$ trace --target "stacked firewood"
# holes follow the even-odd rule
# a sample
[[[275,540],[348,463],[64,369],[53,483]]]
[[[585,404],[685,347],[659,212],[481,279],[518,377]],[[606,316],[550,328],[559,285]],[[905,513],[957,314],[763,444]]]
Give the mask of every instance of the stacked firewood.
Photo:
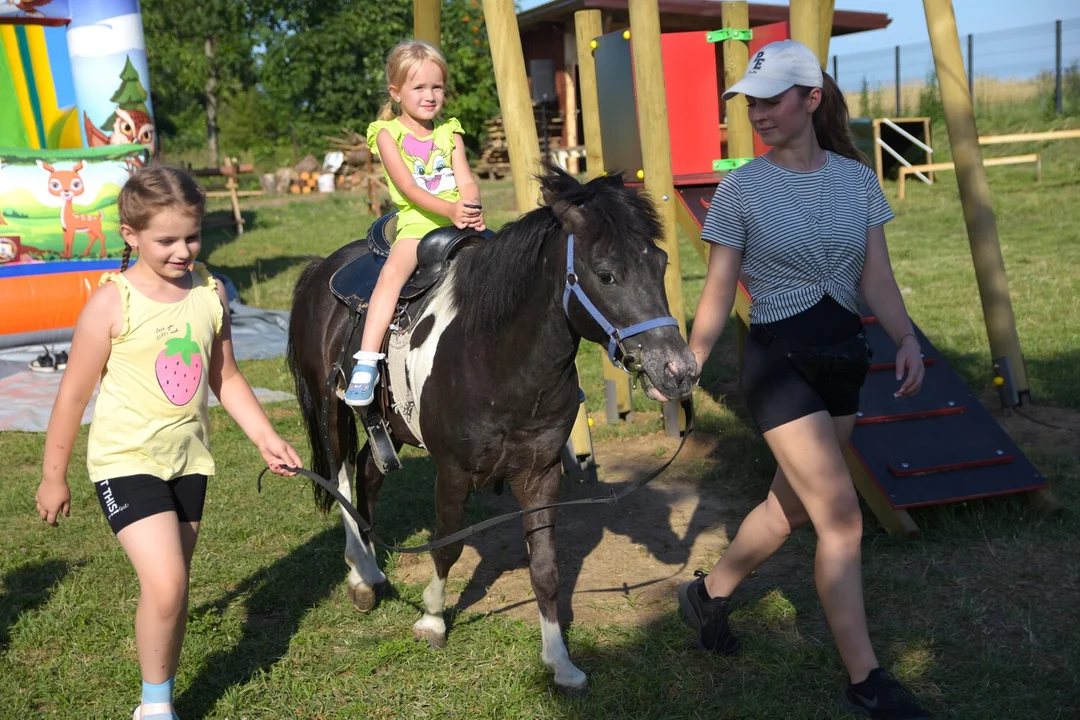
[[[342,165],[337,169],[335,183],[339,189],[348,190],[356,189],[367,190],[372,179],[376,184],[382,184],[382,171],[377,157],[368,146],[364,137],[348,128],[343,127],[341,137],[325,136],[330,150],[341,152],[344,157]]]
[[[302,159],[293,169],[294,174],[291,178],[289,192],[293,194],[309,194],[316,191],[318,178],[321,166],[316,158],[309,154]]]
[[[510,174],[510,163],[505,129],[501,115],[485,122],[485,140],[475,169],[479,177],[497,179]],[[561,113],[550,111],[546,116],[548,143],[551,148],[560,147],[562,143],[563,127],[563,117]],[[542,147],[544,140],[544,115],[539,108],[534,108],[534,113],[538,139]]]

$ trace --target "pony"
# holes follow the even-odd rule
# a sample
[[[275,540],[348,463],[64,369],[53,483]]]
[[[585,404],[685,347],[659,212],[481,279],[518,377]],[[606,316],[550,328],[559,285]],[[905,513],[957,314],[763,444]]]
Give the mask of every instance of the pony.
[[[569,436],[580,401],[575,359],[582,338],[605,345],[612,360],[637,375],[654,400],[689,398],[697,375],[696,362],[669,312],[664,283],[667,256],[657,243],[662,234],[659,214],[649,198],[616,175],[599,177],[585,184],[549,165],[540,177],[544,204],[502,227],[495,235],[458,248],[415,319],[406,351],[407,385],[416,402],[421,439],[410,430],[394,401],[403,388],[389,387],[391,400],[377,410],[389,428],[395,451],[405,444],[426,447],[436,467],[436,540],[461,530],[466,500],[471,492],[504,481],[524,509],[556,502],[560,483],[560,453]],[[327,287],[336,270],[369,251],[364,241],[355,241],[304,268],[295,286],[287,355],[313,452],[312,471],[337,482],[339,493],[351,500],[355,470],[360,472],[356,508],[368,524],[373,521],[376,496],[384,479],[368,442],[358,450],[357,419],[327,379],[344,370],[334,365],[346,341],[353,318]],[[531,581],[540,614],[543,662],[553,673],[558,690],[586,692],[587,676],[570,661],[557,614],[558,573],[555,548],[555,509],[524,515]],[[372,609],[386,578],[378,566],[374,545],[343,508],[350,599],[360,612]],[[414,624],[414,637],[437,648],[446,644],[444,610],[446,577],[464,548],[460,541],[431,551],[435,571],[423,594],[424,615]],[[315,483],[316,501],[325,513],[336,503],[332,495]]]

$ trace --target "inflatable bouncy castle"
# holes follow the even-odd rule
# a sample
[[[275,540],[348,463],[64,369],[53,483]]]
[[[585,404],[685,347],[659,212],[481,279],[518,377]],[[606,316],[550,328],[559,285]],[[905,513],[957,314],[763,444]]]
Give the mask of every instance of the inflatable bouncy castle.
[[[76,319],[102,272],[118,268],[122,247],[115,198],[130,175],[152,161],[156,141],[139,0],[0,0],[0,289],[0,348],[68,339]]]

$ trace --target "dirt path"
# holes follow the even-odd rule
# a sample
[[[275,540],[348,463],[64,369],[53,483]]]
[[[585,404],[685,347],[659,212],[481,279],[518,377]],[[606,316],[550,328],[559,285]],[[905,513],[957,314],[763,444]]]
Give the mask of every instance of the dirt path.
[[[729,497],[713,482],[704,493],[700,481],[716,449],[717,437],[692,437],[677,460],[664,475],[614,506],[601,505],[569,509],[559,514],[557,536],[563,616],[579,623],[644,622],[673,606],[677,584],[691,577],[694,569],[710,567],[728,542],[728,534],[751,506],[745,497]],[[535,622],[537,610],[531,593],[525,542],[520,530],[507,529],[485,533],[468,542],[461,558],[452,570],[447,601],[462,610],[496,613],[505,612]],[[572,488],[565,499],[602,495],[609,489],[615,490],[661,464],[677,446],[677,440],[659,435],[607,442],[596,447],[600,479],[599,485],[578,484]],[[420,584],[430,579],[431,565],[427,556],[402,557],[393,580]],[[498,502],[500,513],[518,508],[509,491]],[[470,578],[462,588],[462,578]]]
[[[681,456],[663,476],[615,506],[601,505],[560,511],[557,530],[562,617],[583,624],[644,623],[674,607],[676,585],[692,577],[693,569],[710,567],[733,535],[741,519],[763,497],[763,493],[747,493],[743,483],[700,482],[722,451],[719,437],[698,434],[689,440]],[[481,613],[507,613],[533,623],[537,616],[529,579],[526,547],[519,528],[507,527],[471,538],[451,573],[447,605]],[[615,490],[661,464],[677,446],[677,441],[658,434],[597,444],[600,485],[574,485],[564,499],[601,495],[609,488]],[[1066,453],[1080,461],[1080,411],[1036,406],[1007,417],[994,413],[1008,433],[1022,445],[1057,454]],[[402,557],[392,580],[426,584],[432,570],[428,555]],[[760,570],[757,577],[766,582],[792,570],[809,574],[807,562],[784,549]],[[509,491],[497,500],[497,513],[518,509]]]

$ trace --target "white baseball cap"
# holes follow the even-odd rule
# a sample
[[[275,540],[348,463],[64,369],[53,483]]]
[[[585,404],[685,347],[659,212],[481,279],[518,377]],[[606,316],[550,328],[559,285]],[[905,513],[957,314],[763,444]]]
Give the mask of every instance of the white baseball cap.
[[[745,76],[722,94],[725,102],[740,93],[755,98],[772,98],[796,85],[820,89],[823,84],[822,70],[815,53],[803,44],[792,40],[783,40],[766,45],[750,57]]]

